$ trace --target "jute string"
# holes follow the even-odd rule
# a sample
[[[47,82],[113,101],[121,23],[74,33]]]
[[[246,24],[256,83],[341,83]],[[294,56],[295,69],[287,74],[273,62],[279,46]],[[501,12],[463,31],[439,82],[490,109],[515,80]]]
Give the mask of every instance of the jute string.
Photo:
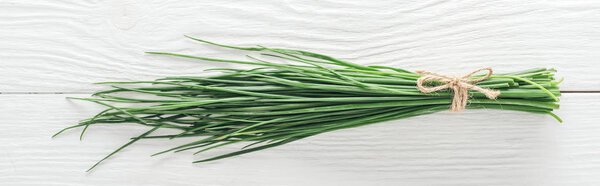
[[[493,90],[480,87],[472,84],[489,78],[493,74],[492,68],[489,67],[485,68],[481,68],[463,76],[448,76],[426,71],[419,70],[415,73],[426,75],[418,78],[417,83],[418,88],[421,92],[426,93],[436,92],[437,91],[447,89],[452,89],[454,94],[450,110],[453,112],[459,112],[465,109],[469,95],[468,94],[468,90],[470,89],[478,91],[484,94],[487,98],[491,99],[495,99],[500,93],[500,91]],[[429,81],[436,81],[446,83],[440,86],[430,87],[426,87],[422,84]],[[489,71],[487,75],[483,77],[476,79],[469,78],[476,73],[486,70]]]

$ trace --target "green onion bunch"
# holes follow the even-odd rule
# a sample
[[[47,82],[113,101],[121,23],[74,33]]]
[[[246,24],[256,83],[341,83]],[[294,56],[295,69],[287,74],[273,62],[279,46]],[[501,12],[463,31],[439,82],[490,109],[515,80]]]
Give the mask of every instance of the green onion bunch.
[[[81,137],[89,126],[101,124],[137,124],[148,127],[148,131],[135,137],[94,165],[90,170],[109,157],[135,142],[144,139],[157,139],[192,138],[197,139],[190,143],[177,145],[153,155],[170,152],[193,151],[197,154],[209,150],[228,145],[242,143],[246,145],[240,150],[199,160],[194,163],[216,160],[274,147],[326,132],[449,110],[453,94],[450,90],[424,94],[416,88],[416,80],[423,75],[398,68],[383,66],[364,66],[316,53],[298,50],[262,47],[238,47],[219,44],[189,37],[193,40],[217,46],[260,53],[260,58],[248,56],[248,60],[229,60],[160,52],[146,52],[151,54],[168,55],[205,61],[256,65],[254,69],[218,69],[221,73],[210,76],[184,76],[168,77],[151,81],[115,82],[104,82],[100,84],[111,84],[113,88],[93,94],[94,98],[70,98],[90,101],[104,105],[107,109],[88,119],[60,131],[56,135],[66,130],[82,127]],[[502,91],[496,100],[488,99],[481,92],[471,91],[467,109],[490,109],[511,110],[550,115],[561,121],[552,111],[558,108],[559,82],[554,77],[555,69],[537,68],[522,71],[492,75],[489,79],[476,83],[476,86]],[[159,129],[169,129],[178,131],[168,135],[152,135]],[[435,86],[441,82],[432,82],[428,86]],[[471,78],[483,77],[477,75]]]

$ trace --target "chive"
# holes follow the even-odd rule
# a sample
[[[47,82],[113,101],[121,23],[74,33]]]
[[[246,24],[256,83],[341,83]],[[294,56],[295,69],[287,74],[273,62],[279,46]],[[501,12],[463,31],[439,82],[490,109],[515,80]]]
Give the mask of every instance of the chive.
[[[214,43],[187,36],[190,39],[215,46],[248,51],[263,52],[259,55],[292,63],[277,63],[249,56],[252,61],[245,61],[210,58],[165,52],[146,52],[150,54],[165,55],[209,61],[255,65],[260,67],[250,69],[220,68],[221,74],[209,76],[178,76],[161,78],[153,81],[106,82],[97,84],[111,84],[112,89],[96,92],[93,98],[71,98],[99,103],[109,108],[77,124],[60,130],[53,137],[68,130],[82,127],[80,140],[91,125],[113,125],[133,123],[148,127],[148,131],[136,137],[94,164],[88,171],[126,147],[142,139],[167,140],[177,138],[197,138],[194,142],[174,146],[152,155],[193,150],[202,155],[205,151],[237,143],[247,143],[241,150],[199,160],[193,163],[217,160],[278,146],[325,132],[433,113],[448,110],[453,94],[450,90],[422,94],[416,87],[416,81],[421,75],[403,69],[383,66],[364,66],[312,52],[289,49],[259,47],[240,47]],[[562,80],[554,80],[555,69],[536,68],[515,72],[495,74],[475,85],[498,90],[502,92],[496,100],[487,99],[481,92],[469,91],[470,97],[467,109],[489,109],[510,110],[549,115],[562,123],[562,119],[551,112],[558,107],[560,93],[558,85]],[[170,134],[152,136],[149,134],[162,129],[176,129],[180,130]],[[483,77],[476,74],[473,78]],[[431,85],[440,85],[439,81]]]

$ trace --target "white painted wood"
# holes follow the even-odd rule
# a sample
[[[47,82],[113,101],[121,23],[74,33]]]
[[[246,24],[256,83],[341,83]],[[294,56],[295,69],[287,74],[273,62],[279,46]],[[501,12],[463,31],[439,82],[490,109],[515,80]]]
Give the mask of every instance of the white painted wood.
[[[154,140],[142,141],[112,158],[91,174],[83,173],[93,163],[127,141],[129,137],[143,132],[143,128],[132,126],[110,127],[97,126],[90,129],[83,142],[78,141],[78,131],[74,130],[51,140],[52,133],[100,111],[101,107],[86,103],[65,100],[65,96],[85,96],[89,94],[20,94],[25,93],[87,93],[105,88],[90,83],[104,81],[142,80],[175,75],[195,75],[208,68],[235,66],[143,54],[143,51],[158,50],[225,58],[243,58],[244,53],[197,44],[181,36],[186,34],[217,42],[247,46],[258,44],[275,47],[296,48],[319,52],[357,63],[395,66],[411,70],[422,69],[443,72],[466,72],[484,66],[491,66],[499,73],[534,67],[553,67],[559,70],[559,77],[566,77],[562,90],[600,90],[600,52],[600,2],[591,0],[569,1],[476,0],[460,1],[372,1],[368,0],[284,1],[273,0],[251,1],[188,1],[178,0],[156,1],[114,0],[62,1],[0,0],[0,94],[0,108],[0,185],[462,185],[600,185],[600,131],[599,122],[600,94],[564,94],[558,114],[565,119],[565,124],[558,124],[551,117],[517,112],[476,110],[460,114],[442,113],[332,132],[264,151],[206,164],[192,165],[192,160],[234,149],[224,148],[197,158],[188,153],[170,154],[150,158],[150,154],[187,140],[160,141]]]
[[[148,155],[174,145],[183,143],[187,140],[160,141],[156,140],[140,141],[107,161],[90,174],[83,172],[93,163],[125,142],[129,137],[143,132],[143,128],[132,126],[99,126],[90,128],[83,142],[78,141],[78,130],[68,132],[54,139],[49,138],[56,131],[92,115],[102,108],[91,103],[65,100],[65,96],[87,96],[82,94],[72,95],[13,95],[1,94],[0,99],[0,182],[4,185],[344,185],[559,185],[600,185],[600,130],[598,126],[600,105],[600,94],[565,94],[557,114],[566,121],[561,125],[549,116],[499,110],[470,110],[460,114],[446,112],[327,133],[275,148],[219,161],[193,165],[190,161],[229,150],[236,150],[230,147],[194,157],[188,152],[152,157]]]
[[[241,58],[242,54],[197,44],[181,36],[186,34],[224,43],[250,46],[255,44],[313,50],[358,63],[396,66],[412,70],[421,69],[444,72],[467,72],[483,66],[493,66],[499,73],[534,67],[554,67],[560,71],[560,76],[568,77],[561,88],[565,90],[600,90],[598,60],[600,56],[600,1],[569,1],[475,0],[455,2],[434,0],[426,1],[379,1],[313,0],[291,1],[268,0],[258,1],[184,1],[180,0],[160,1],[113,0],[101,1],[61,1],[1,0],[0,5],[0,92],[88,92],[101,89],[103,86],[93,86],[92,82],[123,80],[144,80],[167,76],[197,74],[205,68],[233,66],[229,64],[220,64],[145,55],[143,51],[158,50],[227,58]]]

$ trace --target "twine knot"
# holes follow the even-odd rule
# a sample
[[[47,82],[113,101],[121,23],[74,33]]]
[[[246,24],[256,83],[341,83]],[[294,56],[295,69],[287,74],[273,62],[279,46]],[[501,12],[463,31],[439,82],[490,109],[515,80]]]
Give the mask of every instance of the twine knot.
[[[492,68],[489,67],[485,68],[481,68],[463,76],[452,76],[452,77],[431,72],[419,70],[415,73],[426,75],[421,77],[417,79],[417,86],[420,91],[424,93],[429,93],[434,92],[445,89],[452,89],[454,93],[452,104],[450,110],[453,112],[459,112],[465,109],[467,103],[468,97],[468,90],[470,89],[478,91],[482,93],[490,99],[495,99],[500,93],[500,91],[493,90],[480,87],[472,84],[489,78],[493,74]],[[432,87],[427,87],[423,86],[423,83],[429,81],[436,81],[446,83],[443,85]],[[476,79],[469,78],[476,73],[480,72],[485,70],[489,71],[486,76]]]

